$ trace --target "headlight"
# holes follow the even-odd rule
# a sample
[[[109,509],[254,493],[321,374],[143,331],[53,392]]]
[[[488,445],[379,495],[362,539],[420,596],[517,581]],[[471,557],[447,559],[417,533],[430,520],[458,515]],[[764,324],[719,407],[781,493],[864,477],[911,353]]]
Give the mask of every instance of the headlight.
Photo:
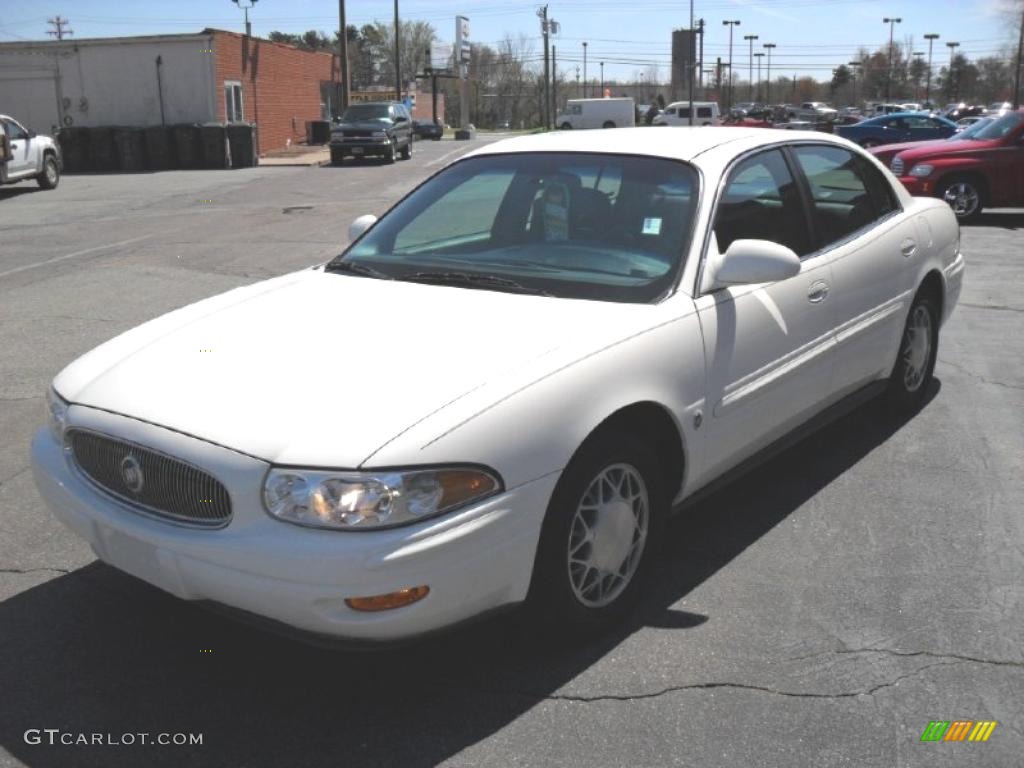
[[[379,529],[409,524],[448,512],[501,491],[502,484],[496,475],[484,470],[465,468],[422,469],[373,472],[339,472],[281,468],[270,470],[264,483],[263,497],[266,508],[271,515],[285,521],[312,527],[340,529]]]
[[[63,433],[66,425],[68,405],[51,387],[47,393],[46,414],[48,427],[59,444],[63,441]]]
[[[386,131],[375,131],[371,134],[373,138],[388,138],[388,135]]]
[[[931,165],[927,164],[919,164],[910,169],[909,175],[914,177],[923,178],[929,176],[935,168]]]

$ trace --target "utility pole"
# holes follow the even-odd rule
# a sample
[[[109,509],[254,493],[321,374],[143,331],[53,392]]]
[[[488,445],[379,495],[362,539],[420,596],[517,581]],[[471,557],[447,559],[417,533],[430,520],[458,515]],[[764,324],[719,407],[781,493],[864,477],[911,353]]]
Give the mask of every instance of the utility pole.
[[[345,0],[339,0],[339,71],[341,84],[340,89],[340,104],[339,115],[345,111],[349,105],[350,76],[349,69],[347,31]],[[430,63],[428,60],[428,68]]]
[[[721,23],[729,27],[729,45],[728,74],[728,83],[726,91],[727,95],[727,110],[731,110],[733,101],[733,90],[732,86],[733,76],[732,70],[733,58],[733,29],[742,23],[738,20],[725,20]]]
[[[693,48],[695,41],[693,37],[694,29],[694,0],[690,0],[689,7],[689,17],[690,51],[690,55],[693,60],[689,62],[688,73],[689,126],[694,126],[694,71],[696,67],[696,52]]]
[[[859,69],[862,65],[862,62],[858,61],[851,61],[847,64],[852,67],[853,75],[853,106],[857,107],[857,82],[859,78]]]
[[[930,104],[931,100],[930,91],[930,86],[932,74],[932,52],[934,40],[938,39],[940,35],[936,33],[929,33],[924,35],[925,39],[927,39],[929,44],[928,55],[928,69],[926,75],[926,96],[925,101]]]
[[[920,93],[919,68],[915,67],[914,71],[917,73],[914,79],[914,96],[915,102],[919,100]],[[911,54],[919,60],[925,55],[923,51],[916,51]]]
[[[64,39],[65,35],[69,35],[73,34],[73,30],[65,29],[65,26],[71,22],[59,15],[51,19],[47,19],[47,23],[55,29],[47,30],[47,34],[55,38],[59,41]]]
[[[761,102],[762,100],[761,60],[766,55],[762,52],[758,52],[753,55],[757,60],[757,101]]]
[[[703,53],[704,33],[705,23],[704,19],[699,19],[697,23],[697,33],[699,36],[699,55],[697,64],[698,84],[702,92],[704,87],[703,74],[703,63],[704,65]]]
[[[543,117],[545,129],[550,130],[551,126],[550,117],[550,93],[549,89],[550,77],[549,42],[548,7],[549,6],[545,5],[536,12],[541,19],[544,54],[544,74],[543,97],[544,108],[542,117]]]
[[[767,43],[762,46],[768,51],[767,57],[766,98],[766,103],[771,103],[771,60],[772,50],[777,46],[773,43]]]
[[[901,23],[902,19],[898,17],[885,17],[882,22],[890,25],[889,57],[886,84],[886,92],[885,99],[888,103],[891,99],[891,84],[893,72],[893,62],[894,48],[893,44],[894,26],[897,23]]]
[[[586,40],[582,42],[583,52],[583,98],[587,97],[588,88],[587,71],[587,48],[588,44]]]
[[[948,74],[952,87],[953,101],[959,101],[959,78],[954,76],[954,56],[955,48],[959,47],[960,43],[958,42],[947,42],[946,44],[950,49],[950,62]]]
[[[1013,109],[1019,109],[1021,104],[1021,77],[1022,57],[1024,57],[1024,9],[1022,9],[1017,53],[1015,71]]]
[[[552,80],[551,84],[552,98],[552,102],[551,111],[553,116],[557,117],[557,108],[558,104],[557,95],[557,47],[553,45],[552,48]]]
[[[401,101],[402,81],[400,67],[400,30],[399,7],[399,0],[394,0],[394,20],[395,36],[394,57],[396,84],[396,101]]]
[[[599,98],[604,98],[604,93],[605,89],[604,82],[604,66],[605,62],[601,60],[600,65],[600,94]]]
[[[745,35],[743,39],[749,41],[748,68],[748,76],[749,86],[748,101],[753,102],[754,100],[753,94],[754,90],[753,79],[753,41],[759,39],[759,35]]]
[[[249,18],[248,10],[254,6],[257,0],[232,0],[238,7],[244,10],[245,36],[247,37],[251,37],[251,26]]]

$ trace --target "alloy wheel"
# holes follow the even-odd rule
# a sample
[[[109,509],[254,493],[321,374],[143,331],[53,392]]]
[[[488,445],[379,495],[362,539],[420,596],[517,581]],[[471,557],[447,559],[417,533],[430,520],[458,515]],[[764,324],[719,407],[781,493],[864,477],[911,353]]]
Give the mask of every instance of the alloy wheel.
[[[953,210],[957,217],[964,218],[968,217],[976,211],[980,201],[980,195],[974,186],[966,182],[955,182],[946,188],[943,197]]]
[[[933,333],[931,314],[926,305],[918,304],[914,309],[907,325],[903,345],[902,357],[904,365],[903,378],[903,384],[908,392],[915,392],[920,388],[926,377],[930,358]]]

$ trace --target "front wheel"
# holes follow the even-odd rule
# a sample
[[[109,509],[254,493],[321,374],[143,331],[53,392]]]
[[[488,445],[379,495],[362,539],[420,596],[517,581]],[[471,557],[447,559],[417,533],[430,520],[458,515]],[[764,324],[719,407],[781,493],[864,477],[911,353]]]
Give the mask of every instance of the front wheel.
[[[977,182],[969,178],[954,178],[942,185],[939,190],[939,194],[951,208],[956,216],[958,221],[962,223],[976,219],[982,210],[982,192]]]
[[[912,413],[922,405],[933,373],[937,357],[939,321],[938,308],[933,296],[918,293],[911,307],[901,341],[898,358],[890,378],[886,395],[890,407],[898,413]]]
[[[390,164],[395,164],[398,154],[396,143],[393,139],[389,144],[389,146],[384,158],[385,163]]]
[[[608,129],[609,128],[615,128],[616,124],[612,121],[608,120],[610,121],[605,121],[602,126],[602,128]]]
[[[408,143],[401,152],[401,156],[403,160],[407,160],[411,159],[413,151],[411,138]]]
[[[553,628],[572,636],[590,633],[622,618],[637,602],[648,573],[668,505],[657,459],[649,447],[632,435],[608,431],[585,442],[562,475],[550,501],[542,529],[528,599],[528,608],[537,624],[549,632]]]
[[[563,122],[560,127],[563,130],[572,130],[572,126],[571,123],[567,122]]]
[[[37,182],[40,188],[44,189],[51,190],[57,187],[60,179],[60,174],[58,165],[56,159],[53,155],[46,155],[42,171],[37,178]]]

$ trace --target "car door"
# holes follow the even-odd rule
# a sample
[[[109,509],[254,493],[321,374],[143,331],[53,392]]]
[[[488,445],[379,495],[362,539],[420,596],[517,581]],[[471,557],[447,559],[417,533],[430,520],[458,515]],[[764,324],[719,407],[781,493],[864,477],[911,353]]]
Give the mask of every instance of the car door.
[[[790,151],[811,202],[811,216],[820,247],[818,254],[829,258],[834,282],[833,309],[836,315],[836,346],[833,388],[839,397],[885,374],[894,357],[913,292],[917,262],[931,245],[920,241],[914,221],[899,208],[898,200],[885,176],[868,160],[856,152],[831,144],[795,145]]]
[[[6,118],[3,122],[7,133],[12,158],[8,163],[7,173],[9,177],[13,178],[35,170],[36,165],[28,132],[19,123]]]
[[[800,274],[786,280],[754,286],[732,286],[709,291],[713,275],[703,275],[701,293],[696,302],[704,336],[707,377],[706,468],[712,477],[763,447],[817,410],[829,395],[832,384],[833,313],[830,295],[832,273],[828,255],[815,255],[806,210],[791,168],[780,149],[770,149],[743,159],[730,172],[717,206],[705,265],[713,264],[732,241],[743,238],[772,240],[792,248],[802,259]]]

